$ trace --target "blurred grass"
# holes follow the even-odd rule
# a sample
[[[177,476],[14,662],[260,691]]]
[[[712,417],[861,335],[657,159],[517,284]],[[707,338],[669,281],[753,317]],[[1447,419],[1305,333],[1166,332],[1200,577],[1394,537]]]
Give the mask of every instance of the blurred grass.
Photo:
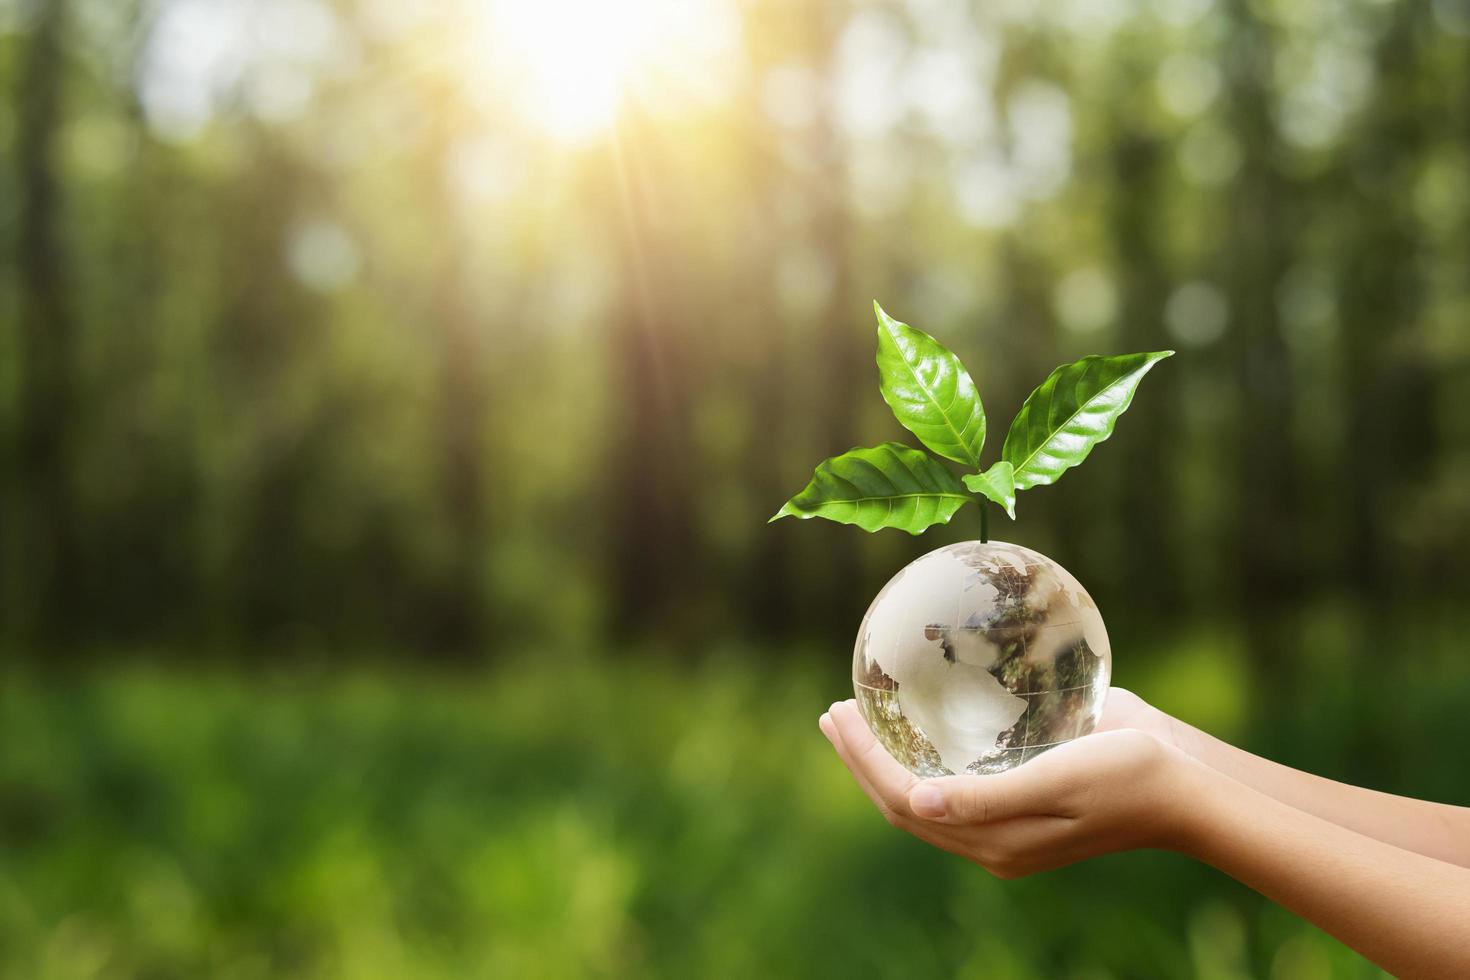
[[[474,675],[424,675],[377,667],[346,675],[116,665],[64,676],[8,671],[0,691],[0,975],[8,977],[597,977],[602,976],[1325,977],[1378,975],[1350,952],[1217,873],[1170,854],[1126,854],[1011,883],[889,830],[837,765],[813,724],[820,710],[846,691],[846,665],[730,649],[695,665],[651,654],[574,657],[542,651]],[[1238,641],[1205,634],[1119,664],[1119,680],[1187,717],[1252,737]],[[1461,673],[1455,658],[1425,656],[1404,702],[1419,706],[1413,716],[1333,704],[1334,688],[1305,689],[1301,718],[1326,726],[1289,761],[1350,770],[1353,740],[1337,735],[1366,724],[1388,745],[1411,746],[1434,726],[1445,739],[1470,735],[1445,686]]]

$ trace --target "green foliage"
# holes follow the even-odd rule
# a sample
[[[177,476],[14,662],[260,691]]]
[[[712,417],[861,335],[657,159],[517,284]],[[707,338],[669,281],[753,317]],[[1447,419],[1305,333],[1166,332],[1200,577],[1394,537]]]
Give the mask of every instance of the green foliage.
[[[932,451],[948,459],[969,466],[978,466],[986,434],[986,418],[975,384],[958,357],[926,333],[891,318],[875,300],[874,308],[878,321],[877,363],[880,377],[880,393],[898,421]]]
[[[869,531],[892,526],[917,534],[936,523],[946,523],[966,500],[962,487],[997,504],[1014,520],[1016,495],[1019,490],[1054,482],[1065,470],[1081,463],[1096,444],[1110,437],[1118,418],[1128,407],[1140,381],[1156,362],[1174,354],[1168,351],[1111,356],[1091,355],[1056,368],[1026,400],[1009,429],[1001,460],[984,471],[979,463],[986,432],[986,417],[976,386],[959,358],[931,336],[892,318],[874,301],[878,327],[877,362],[882,396],[899,422],[936,454],[977,469],[958,483],[945,467],[920,452],[891,442],[875,449],[856,449],[821,463],[809,485],[789,500],[771,520],[786,516],[819,517],[860,526]]]
[[[1013,468],[1009,462],[1003,460],[995,462],[989,470],[982,473],[968,474],[963,477],[963,482],[971,491],[981,494],[1002,507],[1011,519],[1015,518],[1016,487]]]
[[[815,728],[845,668],[782,645],[776,672],[761,648],[727,647],[698,665],[618,649],[511,656],[491,670],[438,675],[383,668],[324,674],[312,668],[241,672],[128,665],[41,675],[0,669],[0,978],[239,978],[243,980],[431,980],[435,978],[942,977],[1039,977],[1378,976],[1348,949],[1225,877],[1173,854],[1122,854],[1007,883],[886,825]],[[1411,787],[1466,802],[1454,754],[1420,752],[1427,734],[1454,745],[1470,736],[1459,629],[1436,636],[1408,614],[1405,641],[1422,656],[1394,705],[1374,700],[1371,657],[1344,663],[1342,683],[1318,686],[1298,711],[1253,716],[1236,635],[1178,634],[1130,645],[1130,685],[1176,713],[1191,705],[1250,744],[1282,744],[1294,763],[1399,790]],[[1230,943],[1200,943],[1200,929],[1227,909]],[[1272,964],[1301,959],[1303,943],[1322,964],[1314,971],[1283,972]],[[1209,686],[1175,675],[1175,660],[1208,669]],[[1307,630],[1309,656],[1335,654]],[[1365,718],[1377,750],[1362,751]]]
[[[1013,466],[1017,490],[1053,483],[1067,469],[1082,463],[1095,445],[1111,436],[1118,417],[1127,409],[1143,376],[1159,361],[1172,355],[1172,350],[1107,357],[1092,355],[1056,368],[1027,399],[1011,425],[1003,450],[1004,459]]]
[[[947,523],[958,509],[970,500],[959,480],[942,465],[920,451],[892,442],[871,448],[856,448],[819,464],[809,485],[785,504],[770,521],[789,516],[805,519],[817,516],[842,523],[855,524],[870,532],[889,526],[917,534],[935,523]]]

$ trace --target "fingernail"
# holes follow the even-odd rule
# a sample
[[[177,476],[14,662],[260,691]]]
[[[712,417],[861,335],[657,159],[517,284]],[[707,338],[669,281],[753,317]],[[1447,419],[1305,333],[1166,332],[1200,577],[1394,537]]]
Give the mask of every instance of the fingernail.
[[[845,703],[845,702],[838,701],[833,703],[829,706],[828,713],[829,714],[836,710],[839,706]]]
[[[927,818],[942,818],[945,814],[945,804],[942,792],[934,787],[921,784],[913,790],[910,796],[910,806],[916,815]]]
[[[825,713],[819,717],[819,729],[829,742],[833,741],[828,729],[831,725],[830,715]]]

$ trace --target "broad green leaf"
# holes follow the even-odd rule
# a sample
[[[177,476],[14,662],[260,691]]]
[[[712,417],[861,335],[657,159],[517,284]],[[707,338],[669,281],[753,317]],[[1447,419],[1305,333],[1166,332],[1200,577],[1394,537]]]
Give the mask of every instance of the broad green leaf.
[[[1003,447],[1003,459],[1013,465],[1017,491],[1054,482],[1067,469],[1082,462],[1096,444],[1110,437],[1118,417],[1128,408],[1139,382],[1155,363],[1174,354],[1173,350],[1103,357],[1095,354],[1056,368],[1027,399],[1012,424]]]
[[[1008,461],[997,461],[987,472],[967,475],[962,478],[965,486],[973,492],[981,494],[1002,507],[1011,519],[1015,519],[1015,508],[1016,492],[1013,467]]]
[[[870,532],[889,526],[917,534],[936,523],[947,523],[961,506],[972,500],[954,474],[927,454],[891,441],[873,448],[856,448],[819,464],[809,485],[788,501],[770,521],[791,515],[803,519],[817,517],[857,525]]]
[[[900,423],[934,452],[956,462],[977,468],[986,433],[986,418],[973,381],[958,357],[928,334],[890,318],[877,302],[873,303],[879,324],[877,356],[881,394]]]

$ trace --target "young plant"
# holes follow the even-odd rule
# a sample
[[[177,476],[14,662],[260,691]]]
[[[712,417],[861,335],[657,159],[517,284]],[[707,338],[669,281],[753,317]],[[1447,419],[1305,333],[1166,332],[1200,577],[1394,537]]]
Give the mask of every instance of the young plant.
[[[811,482],[770,519],[819,517],[860,526],[870,532],[889,526],[917,534],[934,524],[945,524],[967,503],[980,497],[981,541],[989,540],[986,500],[996,503],[1014,520],[1017,492],[1056,481],[1064,471],[1083,462],[1096,444],[1110,437],[1118,417],[1127,409],[1144,374],[1174,351],[1086,357],[1057,368],[1026,398],[1005,439],[1000,459],[985,469],[980,460],[986,434],[986,416],[974,382],[956,355],[927,334],[892,318],[875,302],[878,325],[877,361],[881,394],[899,422],[936,454],[975,471],[960,477],[927,453],[893,442],[849,451],[818,464]]]

